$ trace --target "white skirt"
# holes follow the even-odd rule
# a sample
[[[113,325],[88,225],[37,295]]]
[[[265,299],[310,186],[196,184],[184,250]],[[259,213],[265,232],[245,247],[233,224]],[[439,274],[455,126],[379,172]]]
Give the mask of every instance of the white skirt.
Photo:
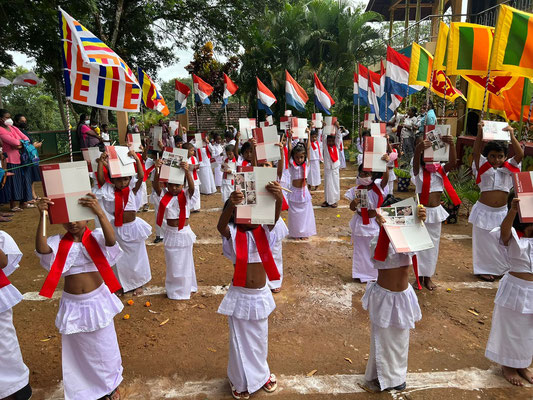
[[[23,298],[22,294],[18,290],[14,285],[10,284],[0,289],[0,313],[6,312],[20,302]]]
[[[216,188],[214,179],[213,172],[210,166],[205,167],[201,166],[198,170],[198,174],[201,182],[200,187],[200,194],[211,194],[216,192]]]
[[[345,169],[346,167],[346,160],[344,150],[340,151],[339,152],[339,160],[340,164],[339,165],[340,169]]]
[[[379,234],[380,228],[375,218],[369,218],[369,222],[366,226],[363,222],[363,219],[356,211],[349,224],[352,232],[352,238],[364,236],[365,237],[375,237]]]
[[[360,279],[361,282],[376,281],[378,274],[378,270],[374,268],[370,252],[370,243],[373,237],[367,236],[352,236],[353,246],[352,274],[352,278],[356,279]]]
[[[325,201],[330,205],[337,203],[340,199],[340,186],[339,169],[337,168],[335,169],[324,169],[324,181]]]
[[[498,276],[505,274],[510,268],[506,257],[499,244],[498,240],[494,236],[490,234],[490,230],[487,230],[474,225],[472,235],[473,259],[473,269],[474,275],[488,274]]]
[[[420,320],[422,316],[417,297],[411,285],[403,291],[399,292],[394,292],[384,288],[375,282],[368,282],[365,293],[362,299],[362,304],[364,309],[369,311],[369,316],[372,323],[379,327],[384,328],[392,327],[402,329],[413,329],[416,322]]]
[[[0,312],[0,398],[6,398],[23,388],[29,383],[29,368],[24,364],[16,332],[13,322],[13,312],[11,308],[3,312]]]
[[[132,223],[126,223],[121,227],[115,227],[117,233],[116,238],[121,248],[124,252],[121,258],[117,261],[116,266],[117,276],[125,293],[143,286],[151,280],[151,275],[150,266],[145,241],[151,233],[151,226],[140,218],[136,218]]]
[[[198,292],[193,255],[193,245],[196,240],[196,236],[189,226],[185,226],[181,231],[176,227],[172,227],[166,226],[164,243],[165,247],[166,273],[165,285],[168,298],[175,300],[181,300],[190,299],[191,292]]]
[[[223,179],[223,173],[221,169],[221,164],[219,163],[215,163],[213,164],[214,176],[215,186],[217,187],[221,187]]]
[[[192,198],[195,199],[196,199],[190,206],[190,210],[193,211],[200,210],[201,206],[201,197],[199,192],[200,190],[200,185],[195,185],[195,192]]]
[[[231,180],[229,180],[229,183],[223,182],[221,187],[222,201],[223,207],[229,198],[231,194],[234,190],[234,186],[232,185],[231,184]]]
[[[371,381],[378,379],[381,390],[395,387],[403,384],[406,380],[408,361],[409,339],[409,329],[404,329],[391,326],[387,328],[383,328],[373,323],[371,325],[371,343],[369,356],[365,374],[365,381]]]
[[[500,227],[503,220],[507,214],[507,206],[497,207],[491,207],[484,204],[478,201],[473,205],[470,216],[468,221],[475,226],[483,229],[489,231],[497,227]]]
[[[533,358],[533,282],[524,280],[507,274],[501,280],[496,296],[491,328],[485,354],[487,358],[501,365],[513,368],[526,368],[530,366]]]
[[[258,289],[254,289],[234,286],[231,284],[219,307],[217,313],[243,320],[257,320],[266,319],[276,307],[272,294],[268,286]]]
[[[267,361],[268,351],[268,318],[253,320],[244,320],[231,316],[228,318],[229,328],[229,349],[228,366],[227,370],[228,378],[238,392],[244,392],[253,393],[260,389],[269,380],[270,374],[270,369]]]
[[[320,161],[321,160],[309,160],[309,170],[307,179],[307,183],[311,186],[319,186],[321,183]]]
[[[310,194],[307,187],[299,188],[292,187],[291,190],[293,192],[288,194],[288,201],[289,205],[288,216],[288,222],[289,236],[295,238],[309,237],[315,235],[316,235],[316,225],[314,212]]]
[[[418,263],[418,273],[419,277],[432,277],[435,273],[438,258],[442,223],[449,215],[443,207],[440,205],[436,207],[426,207],[427,219],[426,217],[425,225],[435,247],[421,251],[416,252]]]
[[[148,201],[147,186],[146,181],[143,181],[142,185],[141,183],[141,196],[142,202],[141,206],[143,206],[148,203]]]

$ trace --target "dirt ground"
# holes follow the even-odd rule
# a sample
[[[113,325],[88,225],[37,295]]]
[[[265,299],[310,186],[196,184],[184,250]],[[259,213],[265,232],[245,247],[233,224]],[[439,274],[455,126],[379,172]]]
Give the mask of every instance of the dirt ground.
[[[408,390],[403,393],[368,394],[361,391],[357,384],[364,372],[369,350],[369,315],[360,307],[364,286],[351,281],[352,250],[348,224],[352,214],[343,198],[338,209],[315,209],[318,237],[307,242],[286,241],[283,248],[284,274],[283,290],[275,296],[277,307],[269,319],[269,362],[271,369],[278,377],[280,388],[274,395],[281,399],[324,399],[334,397],[340,399],[447,399],[452,396],[457,399],[533,399],[533,387],[515,388],[505,382],[496,366],[483,356],[490,328],[492,308],[497,285],[478,285],[472,274],[471,257],[471,229],[463,212],[457,225],[443,225],[440,255],[435,280],[440,286],[435,292],[422,291],[418,294],[423,317],[411,333]],[[221,241],[215,227],[220,214],[221,198],[218,194],[202,197],[202,211],[191,216],[190,225],[200,241],[193,247],[199,290],[190,301],[174,301],[167,299],[164,293],[165,262],[162,244],[148,246],[153,278],[148,287],[154,294],[134,299],[115,320],[124,365],[124,381],[121,387],[124,399],[231,399],[225,379],[227,360],[228,332],[226,318],[216,313],[226,286],[230,283],[233,267],[222,255]],[[60,337],[53,323],[59,302],[57,298],[52,300],[24,300],[14,308],[14,318],[24,359],[30,369],[30,381],[35,390],[35,399],[62,399]],[[34,238],[38,211],[30,209],[16,215],[13,221],[2,226],[16,241],[24,254],[20,268],[10,279],[22,293],[38,292],[46,276],[34,253]],[[341,172],[341,196],[355,183],[353,165]],[[313,195],[313,205],[321,204],[324,197],[321,186]],[[154,211],[138,214],[154,227]],[[49,226],[49,234],[60,233],[61,226]],[[270,396],[263,392],[253,396],[261,399]],[[151,308],[143,306],[146,301],[151,301]],[[128,320],[122,319],[125,313],[131,315]],[[124,304],[132,295],[123,297]]]

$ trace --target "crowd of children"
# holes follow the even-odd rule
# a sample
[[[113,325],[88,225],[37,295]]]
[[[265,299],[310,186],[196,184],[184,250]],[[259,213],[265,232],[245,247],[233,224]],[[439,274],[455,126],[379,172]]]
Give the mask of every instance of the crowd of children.
[[[222,237],[223,254],[234,264],[233,280],[217,311],[228,317],[229,334],[228,379],[234,399],[248,399],[257,389],[274,392],[279,384],[268,363],[268,317],[276,307],[273,295],[281,290],[283,275],[282,241],[287,236],[304,241],[317,233],[311,193],[322,183],[320,163],[324,164],[324,207],[336,208],[340,199],[340,171],[344,158],[342,142],[346,132],[337,121],[329,136],[312,124],[306,131],[308,139],[293,139],[291,129],[281,133],[277,166],[270,162],[257,163],[256,139],[245,140],[228,130],[223,139],[218,133],[197,143],[193,140],[174,140],[174,145],[189,152],[179,166],[186,176],[181,183],[163,183],[160,179],[162,160],[148,158],[146,149],[140,154],[130,151],[136,167],[136,177],[110,178],[108,171],[108,157],[105,152],[99,157],[94,190],[78,201],[96,215],[98,228],[91,232],[86,221],[64,223],[65,234],[46,237],[44,233],[45,213],[53,200],[41,197],[37,203],[40,214],[36,235],[36,251],[42,266],[49,271],[40,294],[51,297],[61,277],[65,277],[63,291],[55,323],[62,337],[63,386],[66,399],[119,399],[123,367],[113,319],[124,307],[118,297],[129,291],[137,297],[152,277],[145,243],[153,228],[135,214],[147,203],[146,178],[152,181],[151,203],[155,206],[156,242],[163,241],[166,266],[165,288],[169,299],[186,301],[198,289],[193,252],[196,236],[189,224],[190,213],[201,211],[200,194],[209,195],[220,190],[223,207],[217,227]],[[422,139],[414,148],[412,164],[416,192],[420,200],[416,216],[424,222],[434,247],[414,253],[396,253],[383,227],[385,220],[379,211],[385,202],[394,202],[390,183],[395,163],[403,151],[390,145],[381,160],[388,163],[384,173],[364,171],[360,158],[356,184],[344,194],[354,215],[350,222],[353,246],[352,279],[368,284],[361,303],[371,319],[371,341],[364,388],[369,391],[402,390],[406,387],[409,332],[422,317],[414,288],[420,288],[419,279],[429,291],[437,288],[432,279],[436,271],[442,223],[448,216],[439,201],[444,190],[454,203],[460,202],[446,174],[456,166],[455,146],[451,137],[444,137],[443,142],[450,147],[449,160],[445,164],[424,162],[423,151],[432,144]],[[481,126],[474,148],[473,171],[481,190],[481,197],[472,210],[474,273],[487,281],[503,275],[496,297],[491,332],[485,356],[502,365],[505,378],[514,385],[523,385],[522,378],[533,384],[533,375],[528,369],[532,359],[533,270],[530,251],[533,235],[533,224],[520,224],[517,214],[519,203],[511,193],[513,173],[519,171],[524,152],[509,127],[515,157],[507,160],[507,147],[499,142],[482,143]],[[13,239],[4,232],[0,233],[0,398],[23,400],[31,398],[28,367],[23,362],[12,318],[12,308],[23,297],[7,278],[17,267],[22,255]],[[269,182],[264,188],[275,201],[275,217],[272,224],[237,223],[235,209],[246,197],[234,183],[237,167],[277,167],[277,179]],[[409,285],[409,267],[412,263],[418,267],[417,284]],[[361,149],[368,132],[361,131],[357,144]],[[288,208],[288,228],[280,216],[281,211]],[[360,194],[362,189],[366,194],[364,204]]]

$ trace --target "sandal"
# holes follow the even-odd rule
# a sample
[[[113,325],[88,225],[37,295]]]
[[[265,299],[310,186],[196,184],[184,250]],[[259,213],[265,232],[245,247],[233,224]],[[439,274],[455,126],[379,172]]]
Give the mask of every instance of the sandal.
[[[321,207],[325,208],[330,206],[329,205],[327,202],[323,202],[321,205]]]
[[[243,392],[238,392],[231,382],[230,380],[229,382],[232,394],[232,397],[237,400],[246,400],[250,398],[249,394],[247,391]]]
[[[23,211],[22,208],[18,207],[13,207],[10,211],[14,213],[17,212],[21,212]]]
[[[484,281],[489,282],[494,282],[495,279],[494,276],[486,274],[480,274],[482,275],[477,275],[478,278]]]
[[[272,289],[271,288],[271,292],[274,293],[280,293],[281,291],[281,287],[278,288]]]
[[[337,203],[335,203],[329,206],[332,208],[337,208],[338,207]]]
[[[263,386],[262,388],[267,392],[270,393],[274,392],[277,388],[277,382],[276,378],[274,374],[270,374],[270,376],[268,380]],[[270,384],[270,388],[269,388],[266,386]]]
[[[0,222],[10,222],[12,219],[13,218],[0,216]]]

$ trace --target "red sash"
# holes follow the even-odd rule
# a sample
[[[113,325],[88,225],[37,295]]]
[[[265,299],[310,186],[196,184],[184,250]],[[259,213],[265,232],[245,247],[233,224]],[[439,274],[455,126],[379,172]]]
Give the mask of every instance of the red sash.
[[[109,263],[96,240],[91,233],[90,229],[86,228],[81,241],[88,253],[91,259],[96,266],[105,283],[111,292],[113,293],[119,290],[121,286],[114,274]],[[60,241],[56,257],[47,276],[39,294],[45,297],[51,298],[57,286],[65,265],[66,260],[73,243],[73,237],[68,231]]]
[[[0,289],[10,284],[12,284],[11,283],[7,277],[5,273],[4,273],[2,268],[0,268]]]
[[[476,184],[479,184],[481,181],[481,177],[483,173],[484,173],[491,168],[492,168],[492,166],[489,162],[485,162],[480,168],[478,172],[476,180]],[[507,161],[505,161],[502,165],[503,168],[507,168],[510,172],[515,173],[521,172],[520,171],[520,169],[512,165]]]
[[[317,150],[318,147],[319,159],[322,160],[322,156],[319,142],[317,141],[315,142],[311,141],[311,145],[313,149],[313,150]]]
[[[242,161],[242,166],[251,166],[251,163],[249,161],[245,160]]]
[[[375,208],[380,208],[384,200],[381,192],[375,183],[372,183],[371,188],[370,190],[374,191],[377,194],[378,198],[377,207]],[[370,222],[368,211],[368,208],[364,207],[366,208],[361,208],[361,216],[363,220],[363,225],[368,225]],[[357,189],[364,189],[368,187],[366,186],[360,185],[362,186],[357,187]]]
[[[288,169],[289,167],[289,160],[288,149],[285,145],[284,148],[284,165],[285,163],[284,169]]]
[[[236,286],[244,287],[246,284],[248,257],[248,243],[246,231],[237,226],[235,241],[236,257],[235,270],[233,278],[233,285]],[[280,279],[280,275],[274,260],[272,254],[266,235],[265,231],[261,225],[251,231],[254,237],[259,255],[266,273],[270,281],[278,280]]]
[[[282,207],[282,211],[285,211],[289,209],[289,206],[287,201],[285,197],[285,194],[283,194]]]
[[[121,190],[115,190],[115,213],[114,217],[115,217],[114,224],[117,228],[123,225],[123,218],[124,210],[128,202],[130,190],[129,187],[127,187]]]
[[[397,157],[394,161],[394,166],[395,168],[399,168],[399,164],[398,159]],[[395,153],[397,153],[399,152],[395,149],[393,149],[391,150]]]
[[[141,153],[137,153],[140,162],[144,173],[143,178],[143,182],[146,182],[148,178],[151,173],[155,168],[155,164],[150,167],[151,168],[146,169],[145,162],[142,157],[142,155]],[[135,169],[137,172],[137,166],[135,163]]]
[[[187,201],[183,188],[182,191],[178,193],[177,197],[180,210],[179,213],[179,221],[178,230],[182,230],[185,225],[186,217],[186,205]],[[160,202],[157,213],[156,224],[161,227],[163,222],[165,211],[170,201],[174,196],[167,192],[163,197]]]
[[[445,172],[442,166],[440,164],[436,173],[440,174],[443,180],[444,189],[455,207],[456,206],[462,203],[454,189]],[[431,173],[424,168],[423,169],[423,179],[422,192],[420,196],[420,201],[422,205],[427,205],[429,201],[430,188],[431,180]]]
[[[193,180],[198,180],[197,170],[195,169],[194,168],[192,172],[193,174]],[[196,165],[196,160],[194,156],[193,155],[190,159],[192,165]]]
[[[305,195],[306,177],[306,162],[304,162],[301,166],[303,169],[303,183],[302,188],[305,190],[302,190],[302,196],[304,199]],[[301,167],[297,165],[293,159],[293,166],[296,168]]]
[[[328,144],[328,150],[332,163],[333,163],[337,162],[339,158],[338,155],[338,151],[337,146],[329,146]]]
[[[388,255],[388,251],[390,243],[390,240],[384,228],[380,226],[380,230],[377,243],[374,254],[374,259],[378,261],[384,262]],[[418,272],[418,264],[417,259],[415,254],[412,258],[414,272],[416,279],[417,285],[419,290],[422,289],[419,279]]]
[[[108,169],[103,165],[102,165],[104,177],[105,182],[112,184],[110,177],[110,175]],[[97,184],[98,188],[99,188],[103,187],[101,186],[97,179]]]

